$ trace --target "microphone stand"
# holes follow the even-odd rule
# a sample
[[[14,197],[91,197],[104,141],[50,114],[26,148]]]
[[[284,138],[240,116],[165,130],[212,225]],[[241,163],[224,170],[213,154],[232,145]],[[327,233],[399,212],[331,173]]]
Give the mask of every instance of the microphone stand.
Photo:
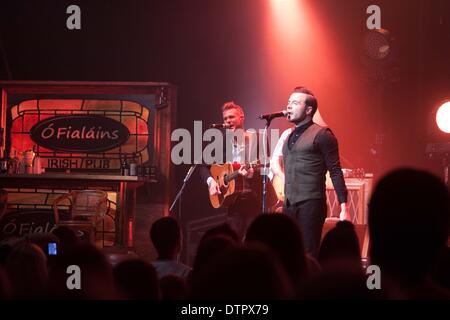
[[[181,215],[182,209],[181,211],[182,206],[181,197],[184,190],[188,181],[192,175],[196,168],[198,164],[194,163],[189,169],[183,181],[182,187],[181,187],[174,200],[169,209],[169,212],[173,212],[172,211],[177,201],[179,202],[178,206],[178,210],[177,221],[181,222]],[[180,256],[178,253],[177,258],[176,257],[177,262],[180,262]]]
[[[268,141],[267,130],[270,125],[273,118],[269,117],[265,118],[266,122],[263,133],[263,140],[262,138],[264,145],[262,146],[263,148],[263,158],[264,156],[262,175],[263,175],[262,186],[262,213],[265,214],[267,213],[267,177],[269,168],[268,167],[268,161],[267,163],[268,158],[267,149]]]
[[[198,164],[193,164],[188,171],[184,179],[183,178],[183,183],[172,204],[169,209],[169,212],[173,212],[172,211],[177,201],[179,202],[178,211],[178,219],[176,220],[180,221],[181,217],[181,197],[184,190],[188,181],[196,168]]]

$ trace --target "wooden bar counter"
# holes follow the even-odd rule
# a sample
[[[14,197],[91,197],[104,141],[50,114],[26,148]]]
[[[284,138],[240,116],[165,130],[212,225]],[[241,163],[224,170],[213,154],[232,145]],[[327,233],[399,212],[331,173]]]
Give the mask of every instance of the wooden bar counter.
[[[136,188],[145,182],[149,181],[147,177],[99,174],[63,173],[45,173],[43,174],[0,174],[0,188],[7,188],[30,189],[28,188],[73,190],[80,189],[100,189],[113,191],[117,192],[117,205],[115,221],[116,230],[115,245],[133,247],[133,232],[135,224]]]

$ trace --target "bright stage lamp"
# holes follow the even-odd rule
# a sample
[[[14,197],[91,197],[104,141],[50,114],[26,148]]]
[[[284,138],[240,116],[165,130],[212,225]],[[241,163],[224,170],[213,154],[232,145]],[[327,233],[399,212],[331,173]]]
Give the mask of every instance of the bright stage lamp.
[[[450,133],[450,101],[447,101],[440,106],[436,114],[436,123],[440,130],[446,133]]]

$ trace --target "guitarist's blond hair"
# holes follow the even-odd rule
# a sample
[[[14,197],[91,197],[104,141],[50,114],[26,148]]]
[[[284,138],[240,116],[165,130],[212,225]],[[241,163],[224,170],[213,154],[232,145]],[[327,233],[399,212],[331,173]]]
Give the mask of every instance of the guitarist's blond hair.
[[[224,112],[228,110],[232,110],[233,109],[238,110],[238,113],[239,111],[241,117],[244,118],[244,112],[241,106],[237,105],[234,101],[228,101],[230,102],[225,102],[222,107],[222,112]]]

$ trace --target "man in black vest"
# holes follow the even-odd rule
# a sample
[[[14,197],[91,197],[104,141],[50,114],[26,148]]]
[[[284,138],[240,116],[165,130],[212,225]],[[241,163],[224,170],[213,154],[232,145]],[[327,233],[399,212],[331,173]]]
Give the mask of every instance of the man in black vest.
[[[287,120],[295,124],[283,145],[282,150],[284,170],[284,190],[285,194],[284,211],[298,222],[302,230],[306,249],[312,255],[316,257],[320,243],[321,234],[327,211],[325,176],[328,169],[341,207],[340,220],[348,219],[347,198],[347,190],[340,164],[337,140],[330,129],[318,125],[312,121],[318,105],[315,97],[310,91],[303,87],[296,87],[290,96],[287,107]]]
[[[252,221],[261,211],[261,180],[258,171],[251,167],[246,169],[243,164],[256,160],[257,152],[257,135],[244,130],[244,121],[245,117],[242,107],[231,101],[225,103],[222,107],[223,122],[227,127],[228,134],[223,136],[226,139],[231,139],[228,144],[224,140],[224,148],[225,162],[233,162],[233,167],[239,171],[239,176],[236,180],[236,184],[242,185],[242,189],[239,193],[234,202],[226,209],[227,213],[227,223],[231,226],[242,240],[248,227]],[[216,195],[221,193],[219,186],[210,174],[208,166],[202,165],[199,169],[201,179],[208,184],[209,195]],[[229,146],[232,148],[225,148]]]

